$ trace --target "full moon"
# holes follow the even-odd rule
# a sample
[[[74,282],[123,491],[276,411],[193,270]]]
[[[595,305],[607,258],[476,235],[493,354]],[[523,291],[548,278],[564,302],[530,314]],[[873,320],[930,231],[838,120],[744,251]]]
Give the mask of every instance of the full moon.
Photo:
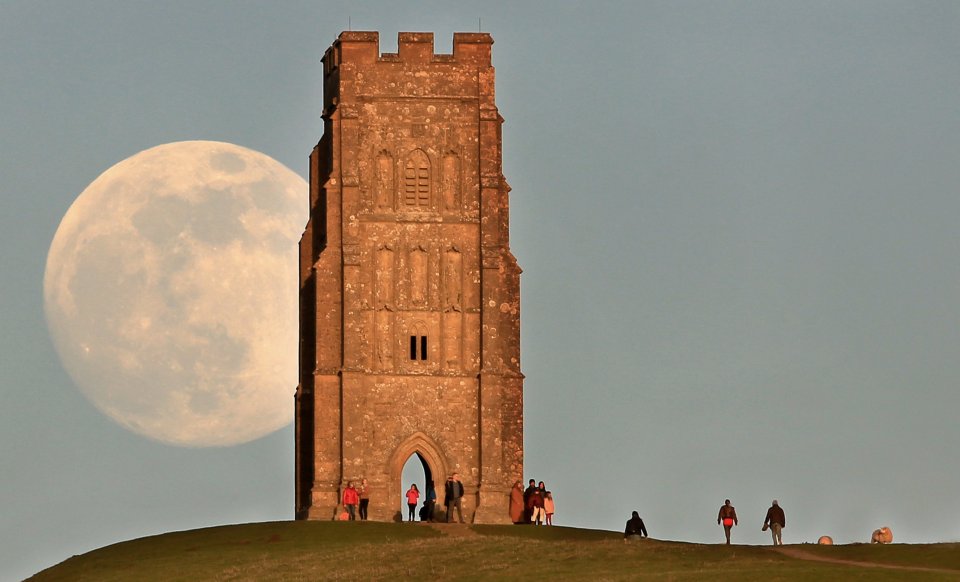
[[[255,440],[291,422],[298,367],[298,307],[297,242],[306,220],[307,184],[296,173],[264,154],[224,142],[190,141],[159,145],[113,165],[84,190],[63,217],[49,250],[44,281],[45,309],[50,332],[64,367],[86,397],[103,413],[127,429],[159,442],[188,447],[227,446]]]

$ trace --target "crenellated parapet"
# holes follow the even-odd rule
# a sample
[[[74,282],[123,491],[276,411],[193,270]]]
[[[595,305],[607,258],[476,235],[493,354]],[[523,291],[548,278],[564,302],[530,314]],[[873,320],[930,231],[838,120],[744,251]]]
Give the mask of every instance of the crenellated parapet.
[[[338,38],[326,52],[323,58],[325,74],[330,74],[344,63],[354,63],[364,65],[379,63],[403,63],[421,65],[427,63],[464,65],[486,67],[491,65],[491,47],[494,39],[487,33],[453,33],[453,54],[434,53],[434,34],[429,32],[399,32],[398,37],[398,51],[394,53],[381,53],[379,46],[379,33],[364,31],[345,31],[340,34]]]

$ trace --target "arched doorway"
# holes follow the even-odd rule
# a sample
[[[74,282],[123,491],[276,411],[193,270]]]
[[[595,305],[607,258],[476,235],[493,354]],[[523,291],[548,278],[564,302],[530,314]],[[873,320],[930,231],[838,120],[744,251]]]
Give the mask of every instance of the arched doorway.
[[[412,483],[417,483],[421,494],[417,508],[418,512],[426,496],[428,484],[432,481],[437,494],[437,500],[442,501],[443,486],[447,472],[447,463],[437,444],[424,433],[418,432],[407,438],[395,449],[390,462],[390,477],[393,493],[392,498],[397,500],[397,511],[394,515],[394,521],[406,521],[408,509],[404,495]]]
[[[400,507],[402,519],[406,521],[409,520],[408,501],[405,493],[415,484],[419,492],[419,498],[415,513],[415,521],[422,521],[423,515],[420,511],[427,501],[429,488],[433,487],[435,492],[435,481],[429,464],[419,452],[415,452],[408,459],[404,465],[401,478],[401,496]]]

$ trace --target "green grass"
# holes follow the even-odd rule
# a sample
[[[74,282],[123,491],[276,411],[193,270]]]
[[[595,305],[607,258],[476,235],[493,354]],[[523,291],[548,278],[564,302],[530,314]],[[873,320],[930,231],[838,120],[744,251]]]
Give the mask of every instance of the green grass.
[[[894,544],[884,546],[873,544],[857,544],[846,546],[803,546],[804,550],[825,557],[837,557],[832,554],[836,553],[843,559],[897,565],[918,566],[930,568],[960,570],[960,544],[920,544],[916,545]]]
[[[578,580],[749,581],[863,580],[872,582],[918,580],[960,580],[960,544],[869,546],[793,546],[824,557],[951,570],[944,573],[896,570],[834,564],[795,559],[774,552],[767,546],[705,545],[649,540],[627,543],[615,532],[559,527],[471,526],[471,535],[446,535],[424,524],[356,522],[279,522],[220,527],[161,535],[112,545],[69,559],[30,578],[37,581],[188,580],[284,580],[507,580]],[[468,533],[465,526],[452,532]]]

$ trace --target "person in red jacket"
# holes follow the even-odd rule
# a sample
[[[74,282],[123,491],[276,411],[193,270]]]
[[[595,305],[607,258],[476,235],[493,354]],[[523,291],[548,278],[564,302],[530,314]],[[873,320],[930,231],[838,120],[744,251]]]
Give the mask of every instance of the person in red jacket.
[[[726,499],[723,506],[720,507],[717,520],[718,525],[722,524],[723,526],[726,540],[726,544],[730,545],[731,530],[734,525],[738,525],[738,520],[736,512],[729,499]]]
[[[342,498],[342,502],[346,509],[349,515],[349,520],[356,520],[356,508],[359,502],[359,493],[354,486],[352,481],[348,481],[347,486],[344,490]]]
[[[408,521],[415,521],[415,512],[420,494],[416,484],[411,484],[411,486],[405,494],[408,507]]]

